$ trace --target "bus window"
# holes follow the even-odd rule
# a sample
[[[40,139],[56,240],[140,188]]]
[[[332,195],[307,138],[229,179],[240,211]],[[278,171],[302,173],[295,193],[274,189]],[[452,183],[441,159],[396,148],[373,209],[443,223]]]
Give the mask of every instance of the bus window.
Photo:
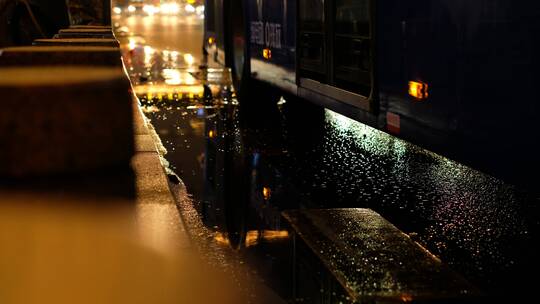
[[[335,4],[334,47],[333,57],[334,69],[334,85],[341,88],[367,96],[369,96],[371,89],[371,65],[372,59],[371,50],[372,46],[371,33],[371,15],[370,0],[336,0]]]
[[[370,36],[370,15],[369,0],[336,0],[336,10],[335,23],[336,33],[343,35],[350,35],[368,37]]]
[[[301,28],[307,31],[311,31],[321,33],[324,31],[324,0],[300,0],[300,10]]]
[[[321,81],[325,81],[326,77],[325,42],[324,11],[324,0],[300,0],[299,7],[300,16],[299,31],[299,42],[300,72],[301,76]]]

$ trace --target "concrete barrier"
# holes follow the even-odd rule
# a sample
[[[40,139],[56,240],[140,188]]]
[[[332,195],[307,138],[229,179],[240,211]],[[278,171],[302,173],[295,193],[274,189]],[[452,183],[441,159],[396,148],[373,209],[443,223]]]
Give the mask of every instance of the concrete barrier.
[[[71,46],[32,46],[30,47],[13,47],[0,50],[0,66],[24,66],[47,65],[81,65],[122,67],[121,54],[119,48],[113,47],[93,47]]]
[[[63,66],[59,67],[40,67],[0,68],[0,107],[0,142],[2,146],[0,150],[0,179],[27,178],[59,175],[63,176],[75,173],[96,172],[117,168],[121,169],[128,168],[134,152],[133,115],[129,83],[123,71],[117,68],[89,68]]]
[[[120,47],[119,42],[115,39],[86,38],[71,38],[69,39],[36,39],[33,43],[33,45],[38,46],[95,46],[116,47]]]
[[[462,277],[445,265],[436,257],[374,211],[367,209],[327,209],[325,210],[299,210],[287,211],[282,214],[292,227],[294,237],[303,243],[295,245],[294,261],[296,272],[295,286],[303,286],[303,282],[318,281],[318,289],[327,293],[329,298],[335,297],[336,290],[332,282],[336,281],[346,293],[343,297],[355,303],[402,303],[406,302],[467,303],[481,299],[481,293]],[[297,298],[303,298],[304,293],[300,290],[295,292]],[[312,290],[305,290],[306,298],[314,294]],[[340,298],[327,303],[336,303],[344,300]],[[309,248],[299,252],[299,248]]]

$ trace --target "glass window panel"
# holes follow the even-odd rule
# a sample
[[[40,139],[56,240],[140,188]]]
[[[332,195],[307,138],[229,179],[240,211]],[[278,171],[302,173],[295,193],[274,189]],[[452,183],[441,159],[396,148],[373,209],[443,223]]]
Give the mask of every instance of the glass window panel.
[[[300,52],[301,62],[301,67],[308,70],[323,72],[324,70],[324,44],[323,35],[319,34],[301,34]]]
[[[335,19],[334,46],[333,61],[334,65],[333,76],[333,84],[341,88],[351,91],[359,93],[365,96],[369,96],[371,88],[371,84],[372,56],[371,52],[372,42],[370,38],[370,15],[371,17],[370,4],[371,0],[336,0],[335,5]]]
[[[300,26],[302,31],[311,31],[322,32],[324,29],[324,0],[300,0],[300,16],[301,24]]]
[[[336,34],[353,35],[357,36],[370,37],[370,0],[336,0],[335,27]]]
[[[370,40],[336,38],[336,46],[335,51],[336,65],[348,67],[356,69],[363,71],[370,71]]]

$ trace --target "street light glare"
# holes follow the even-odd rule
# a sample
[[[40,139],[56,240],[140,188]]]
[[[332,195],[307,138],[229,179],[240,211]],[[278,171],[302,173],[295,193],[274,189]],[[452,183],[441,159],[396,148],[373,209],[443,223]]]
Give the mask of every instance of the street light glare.
[[[190,4],[187,4],[185,7],[186,12],[192,13],[196,11],[196,10],[194,6]]]
[[[153,15],[160,12],[160,8],[153,5],[145,5],[143,6],[143,10],[146,14],[150,15]]]
[[[176,3],[165,3],[161,5],[161,12],[165,14],[178,14],[180,11],[180,6]]]

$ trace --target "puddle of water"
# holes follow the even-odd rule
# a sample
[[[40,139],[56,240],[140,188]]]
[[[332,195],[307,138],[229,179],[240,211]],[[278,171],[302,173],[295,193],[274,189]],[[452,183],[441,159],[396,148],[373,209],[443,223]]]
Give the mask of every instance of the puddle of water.
[[[285,234],[287,227],[280,215],[281,210],[301,208],[371,208],[396,225],[474,283],[488,291],[523,292],[538,265],[534,258],[540,252],[529,245],[538,240],[537,199],[498,180],[370,128],[328,110],[321,109],[299,101],[289,101],[273,112],[251,113],[246,115],[257,117],[255,125],[246,125],[239,107],[233,106],[163,108],[149,115],[169,151],[168,159],[185,183],[196,201],[202,221],[215,232],[215,242],[233,248],[262,275],[286,298],[291,297],[290,255]],[[284,238],[264,238],[264,232],[283,233]]]

